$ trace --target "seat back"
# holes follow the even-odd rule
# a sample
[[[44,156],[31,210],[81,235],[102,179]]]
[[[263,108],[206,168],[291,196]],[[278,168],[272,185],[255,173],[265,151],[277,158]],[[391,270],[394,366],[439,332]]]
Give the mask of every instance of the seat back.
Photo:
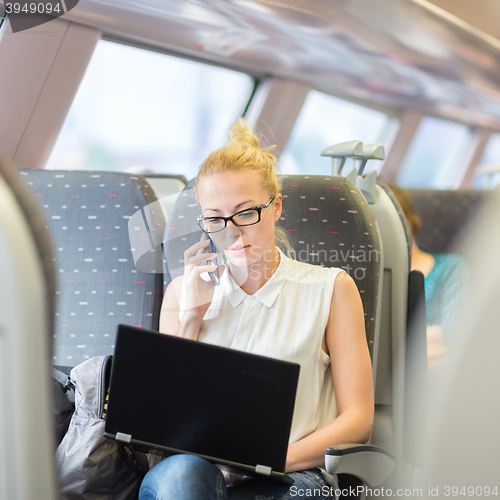
[[[186,178],[182,175],[158,174],[148,174],[145,178],[154,190],[158,198],[164,213],[165,220],[167,220],[169,215],[172,210],[179,195],[183,190],[187,182]],[[164,276],[163,293],[165,292],[167,284]]]
[[[322,266],[343,268],[352,276],[358,287],[363,302],[367,340],[373,361],[377,361],[380,285],[380,269],[383,264],[377,225],[368,204],[358,188],[345,178],[334,176],[320,176],[286,175],[280,177],[283,200],[283,212],[279,225],[287,231],[290,236],[293,248],[293,257],[300,261]],[[192,180],[179,197],[167,222],[164,250],[167,268],[165,275],[166,282],[182,274],[184,269],[183,254],[187,248],[200,240],[201,231],[196,222],[201,210],[194,193]]]
[[[358,186],[369,203],[379,227],[384,259],[381,304],[379,354],[377,365],[375,400],[376,406],[372,443],[384,447],[393,453],[396,458],[396,465],[394,473],[386,483],[387,487],[392,488],[403,485],[411,469],[406,463],[408,453],[405,446],[406,392],[408,387],[406,373],[406,356],[408,328],[408,303],[415,303],[409,295],[409,280],[412,240],[407,221],[399,204],[389,187],[376,183],[376,170],[362,177],[363,167],[369,159],[383,159],[384,155],[382,144],[362,145],[361,150],[346,154],[346,146],[359,145],[360,140],[329,147],[335,161],[344,161],[346,156],[354,156],[355,168],[345,176]],[[422,294],[422,277],[415,276],[411,288]],[[417,343],[414,334],[422,335],[423,329],[412,330],[412,345],[422,345],[421,338]]]
[[[53,254],[43,216],[32,195],[14,169],[0,162],[0,284],[0,499],[28,500],[34,498],[56,498],[52,401],[52,388],[50,382],[50,364],[55,305],[55,278]]]
[[[147,181],[154,190],[164,210],[165,218],[167,218],[172,209],[179,194],[184,188],[187,183],[187,179],[182,175],[158,174],[149,174],[144,176]]]
[[[355,281],[360,292],[364,310],[366,334],[372,360],[376,362],[379,316],[380,272],[382,264],[382,256],[379,233],[372,211],[360,191],[349,180],[339,176],[332,177],[318,176],[285,175],[281,177],[284,210],[279,224],[290,234],[296,260],[326,267],[336,267],[344,269]]]
[[[375,435],[381,437],[382,442],[372,442],[381,446],[393,442],[390,451],[400,460],[403,453],[404,404],[405,384],[405,360],[408,292],[409,258],[409,246],[402,220],[391,198],[385,189],[377,184],[375,194],[375,202],[370,205],[379,226],[384,253],[382,308],[378,374],[379,383],[375,397],[375,403],[378,408]]]
[[[478,223],[480,214],[482,209],[488,210],[488,206],[493,206],[500,198],[500,191],[462,190],[407,189],[412,200],[415,212],[422,220],[422,230],[416,236],[416,243],[425,250],[437,253],[460,252],[460,243],[467,238],[471,229]]]
[[[162,241],[154,235],[164,233],[164,220],[161,208],[142,210],[157,201],[156,194],[141,176],[111,172],[29,170],[22,170],[21,174],[32,188],[45,213],[54,244],[56,263],[58,301],[55,322],[55,344],[53,365],[73,366],[95,355],[112,354],[117,325],[121,323],[158,330],[162,294],[161,249],[151,248],[152,261],[146,265],[137,265],[137,251],[143,245],[149,248],[157,241]]]
[[[408,304],[412,303],[412,311],[417,311],[416,303],[423,295],[423,283],[422,276],[411,276],[412,285],[409,289],[412,243],[412,239],[408,223],[399,203],[390,188],[386,185],[377,183],[375,171],[363,178],[354,170],[347,176],[355,181],[369,202],[379,226],[384,257],[382,307],[377,384],[375,396],[376,410],[372,443],[389,449],[397,459],[394,473],[384,485],[390,489],[405,484],[407,476],[411,473],[411,467],[406,463],[409,455],[405,439],[405,431],[408,406],[406,402],[407,391],[411,386],[406,371],[406,354],[408,346],[417,346],[422,353],[421,363],[426,369],[426,355],[420,346],[425,345],[425,330],[421,328],[408,330],[409,312]],[[421,297],[409,297],[410,291]],[[408,335],[411,330],[411,342],[408,342]]]
[[[383,286],[378,369],[377,375],[378,383],[375,395],[376,410],[372,443],[383,447],[392,452],[396,458],[394,474],[387,482],[386,487],[395,487],[404,483],[409,472],[406,462],[405,443],[406,373],[406,343],[407,337],[409,278],[411,255],[411,235],[403,212],[392,192],[386,185],[375,185],[373,201],[370,205],[379,227],[384,255]]]
[[[408,261],[411,266],[412,252],[412,247],[413,239],[408,221],[406,216],[396,196],[390,187],[382,182],[378,182],[377,185],[381,187],[386,193],[392,202],[401,221],[405,234],[408,253]]]

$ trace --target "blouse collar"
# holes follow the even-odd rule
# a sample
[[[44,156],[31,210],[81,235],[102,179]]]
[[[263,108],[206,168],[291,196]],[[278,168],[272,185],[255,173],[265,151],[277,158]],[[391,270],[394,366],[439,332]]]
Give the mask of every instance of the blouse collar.
[[[234,281],[229,272],[227,267],[221,279],[221,285],[224,291],[224,295],[227,295],[228,300],[233,308],[236,308],[243,300],[247,298],[251,300],[255,299],[269,308],[273,305],[286,280],[286,268],[290,266],[291,259],[284,255],[282,251],[278,248],[280,255],[280,261],[276,270],[271,277],[255,294],[251,295],[246,294]]]

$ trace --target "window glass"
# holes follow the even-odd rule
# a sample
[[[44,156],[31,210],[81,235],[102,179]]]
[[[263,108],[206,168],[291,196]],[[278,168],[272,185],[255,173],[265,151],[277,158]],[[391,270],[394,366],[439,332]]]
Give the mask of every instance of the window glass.
[[[367,144],[371,143],[382,142],[389,128],[389,119],[387,115],[334,97],[317,91],[310,91],[301,110],[289,140],[280,159],[280,172],[286,174],[317,174],[332,175],[332,160],[328,157],[322,157],[319,153],[324,149],[335,144],[352,140],[360,140]],[[350,164],[346,163],[343,173],[350,171]],[[373,162],[368,162],[366,173],[371,169]]]
[[[494,188],[500,186],[500,133],[494,133],[490,138],[486,147],[483,155],[479,164],[479,167],[488,165],[489,166],[498,165],[499,173],[483,174],[479,172],[474,176],[473,183],[473,187],[479,189]]]
[[[472,138],[472,131],[465,125],[432,117],[423,118],[407,153],[396,179],[397,183],[404,187],[445,189],[454,185],[455,178],[462,170],[461,168]]]
[[[100,40],[98,44],[47,164],[46,168],[126,171],[138,173],[167,173],[184,174],[188,179],[195,176],[200,164],[210,152],[226,143],[229,126],[242,114],[253,90],[254,79],[246,74],[107,41]]]

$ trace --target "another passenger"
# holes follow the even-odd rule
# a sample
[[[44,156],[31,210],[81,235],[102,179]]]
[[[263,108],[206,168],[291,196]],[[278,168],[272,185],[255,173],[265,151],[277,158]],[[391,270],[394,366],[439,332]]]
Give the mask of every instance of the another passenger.
[[[435,358],[439,357],[447,351],[452,340],[453,335],[458,326],[459,314],[465,291],[464,286],[464,281],[467,275],[467,266],[461,257],[452,253],[433,253],[422,250],[417,244],[415,237],[422,228],[422,222],[419,216],[415,213],[412,201],[407,191],[394,184],[389,184],[400,204],[406,216],[413,238],[411,269],[420,271],[424,274],[425,282],[428,352],[429,362],[433,363]]]
[[[202,241],[187,249],[184,254],[185,272],[168,286],[163,303],[160,328],[162,332],[300,363],[301,370],[285,469],[294,479],[295,487],[309,494],[300,498],[331,498],[328,494],[317,495],[327,484],[322,471],[326,447],[342,443],[364,443],[369,439],[373,423],[374,401],[371,362],[367,345],[362,304],[355,282],[341,269],[320,267],[292,260],[276,247],[275,226],[282,212],[282,199],[275,171],[275,157],[266,149],[260,149],[258,140],[244,121],[240,119],[231,128],[227,145],[211,154],[201,166],[197,177],[196,190],[203,214],[198,224],[209,234],[227,261],[218,287],[200,277],[203,272],[216,270],[214,265],[203,266],[205,261],[216,255],[203,253],[210,242]],[[141,485],[140,498],[187,500],[208,499],[289,499],[291,492],[289,486],[263,479],[247,478],[227,488],[224,476],[216,466],[198,456],[176,455],[167,458],[151,469]]]

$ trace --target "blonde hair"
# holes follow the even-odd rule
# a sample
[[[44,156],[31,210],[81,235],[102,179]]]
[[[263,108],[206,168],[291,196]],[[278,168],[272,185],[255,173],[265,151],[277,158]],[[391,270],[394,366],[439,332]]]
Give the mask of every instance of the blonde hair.
[[[280,192],[280,184],[276,174],[277,162],[276,157],[270,152],[275,146],[260,149],[259,140],[248,123],[243,118],[239,118],[230,128],[228,144],[212,152],[200,166],[196,179],[195,188],[199,186],[202,179],[213,174],[225,171],[242,171],[249,170],[257,172],[261,180],[262,187],[268,192],[270,197],[274,197]],[[275,226],[275,242],[288,256],[294,252],[287,232],[281,228]]]

